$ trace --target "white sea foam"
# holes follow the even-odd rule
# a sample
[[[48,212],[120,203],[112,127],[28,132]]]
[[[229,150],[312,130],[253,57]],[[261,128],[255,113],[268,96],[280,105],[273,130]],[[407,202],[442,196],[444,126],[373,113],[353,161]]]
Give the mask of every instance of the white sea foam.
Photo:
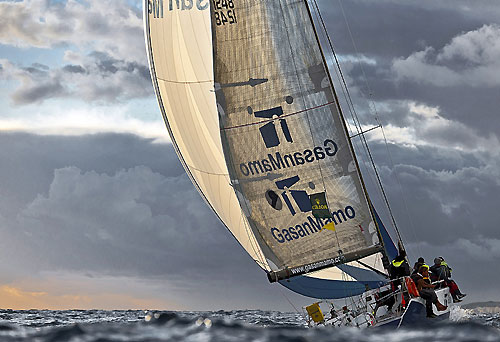
[[[466,309],[464,309],[457,305],[453,305],[450,310],[450,320],[456,322],[467,320],[469,317],[469,315]]]

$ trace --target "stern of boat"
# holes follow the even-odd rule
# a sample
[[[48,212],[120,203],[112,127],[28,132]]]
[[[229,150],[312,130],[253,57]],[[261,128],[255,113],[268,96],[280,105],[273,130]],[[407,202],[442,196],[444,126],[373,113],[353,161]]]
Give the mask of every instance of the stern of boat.
[[[385,320],[377,322],[376,326],[383,327],[392,327],[396,328],[403,327],[413,327],[421,325],[425,325],[434,324],[441,321],[449,319],[452,305],[454,304],[448,287],[435,290],[437,297],[442,304],[447,306],[447,309],[443,311],[438,311],[434,304],[433,307],[433,313],[438,317],[432,318],[428,318],[426,314],[425,300],[419,297],[411,299],[400,317],[390,317]]]

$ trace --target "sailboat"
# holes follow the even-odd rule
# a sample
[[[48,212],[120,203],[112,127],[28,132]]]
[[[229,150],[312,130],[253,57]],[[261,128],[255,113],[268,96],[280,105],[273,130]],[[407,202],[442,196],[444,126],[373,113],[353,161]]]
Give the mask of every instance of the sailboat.
[[[423,299],[405,294],[405,285],[391,293],[396,299],[396,310],[378,314],[372,312],[383,290],[391,286],[387,275],[390,262],[399,252],[369,198],[342,111],[317,33],[308,0],[144,0],[145,36],[151,74],[159,106],[176,152],[192,182],[206,202],[243,248],[264,272],[269,280],[317,301],[304,309],[311,324],[368,326],[385,325],[402,326],[425,320],[425,305]],[[441,302],[446,305],[451,301],[447,288],[436,291]],[[331,300],[349,298],[352,303],[336,310]],[[449,310],[435,313],[441,318],[449,317]],[[323,313],[325,303],[330,305],[328,314]],[[397,245],[404,248],[400,237]]]

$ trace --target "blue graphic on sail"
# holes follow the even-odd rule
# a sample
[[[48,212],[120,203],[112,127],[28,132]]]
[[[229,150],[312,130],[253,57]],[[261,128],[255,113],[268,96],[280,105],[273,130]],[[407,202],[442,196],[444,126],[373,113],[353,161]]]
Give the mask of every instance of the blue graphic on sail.
[[[264,141],[266,148],[277,147],[280,143],[279,138],[277,132],[274,121],[272,121],[259,128],[259,130]],[[254,112],[255,117],[271,119],[275,116],[279,117],[283,114],[283,110],[281,106],[270,109],[259,111]],[[288,125],[285,119],[280,119],[280,125],[283,133],[287,142],[293,142]]]
[[[309,197],[306,191],[300,190],[288,190],[301,211],[302,212],[308,212],[312,210],[312,209]],[[275,182],[277,188],[283,190],[288,189],[300,181],[299,175],[292,177]],[[292,205],[285,191],[283,191],[282,196],[290,211],[292,215],[296,214],[295,210]]]

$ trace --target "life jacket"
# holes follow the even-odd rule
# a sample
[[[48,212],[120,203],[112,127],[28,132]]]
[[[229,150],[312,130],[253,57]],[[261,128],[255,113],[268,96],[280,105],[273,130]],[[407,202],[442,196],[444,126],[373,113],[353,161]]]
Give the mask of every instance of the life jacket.
[[[450,266],[449,268],[449,265],[443,260],[441,263],[441,265],[448,267],[450,270],[451,271],[452,270]]]
[[[403,264],[405,260],[404,259],[400,261],[399,262],[394,259],[392,262],[392,265],[397,268],[398,267],[399,267]]]
[[[447,275],[447,277],[451,277],[452,268],[443,260],[440,265],[445,267]]]
[[[407,289],[408,289],[408,293],[413,297],[419,297],[420,295],[416,285],[414,281],[409,277],[408,276],[405,280]]]
[[[391,262],[391,266],[389,271],[391,279],[395,279],[409,275],[409,267],[406,260],[404,259],[400,261],[396,261],[400,259],[396,258]]]
[[[420,279],[424,279],[425,280],[422,274],[418,273],[414,273],[416,274],[412,275],[412,279],[414,282],[414,283],[417,287],[418,290],[418,282]]]

